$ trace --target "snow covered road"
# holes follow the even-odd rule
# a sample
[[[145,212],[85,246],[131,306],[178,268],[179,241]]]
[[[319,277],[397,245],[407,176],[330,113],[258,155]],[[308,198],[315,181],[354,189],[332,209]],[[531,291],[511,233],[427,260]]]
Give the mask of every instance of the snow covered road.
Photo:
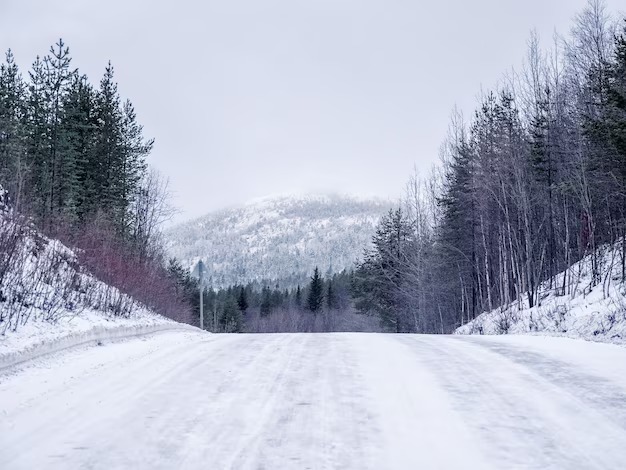
[[[207,335],[193,332],[173,332],[121,343],[76,350],[38,361],[10,375],[0,376],[0,469],[14,469],[400,469],[596,469],[626,469],[626,348],[559,338],[533,337],[466,337],[363,334]]]

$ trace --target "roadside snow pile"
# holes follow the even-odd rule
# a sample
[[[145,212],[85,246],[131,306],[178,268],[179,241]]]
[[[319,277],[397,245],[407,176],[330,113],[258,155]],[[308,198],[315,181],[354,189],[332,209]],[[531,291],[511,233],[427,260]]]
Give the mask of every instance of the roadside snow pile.
[[[0,210],[0,369],[7,356],[20,351],[32,353],[48,343],[60,344],[59,339],[66,338],[63,343],[67,347],[88,337],[109,337],[104,332],[108,330],[122,332],[128,337],[133,328],[142,331],[164,329],[159,326],[179,327],[177,323],[153,313],[129,296],[93,277],[78,262],[76,253],[58,241],[43,236],[28,223],[13,216],[6,210]]]
[[[613,247],[606,247],[594,257],[590,255],[555,277],[552,281],[543,283],[539,290],[539,304],[530,309],[526,294],[513,303],[482,314],[472,321],[457,329],[455,334],[483,334],[487,335],[508,334],[543,334],[626,344],[626,285],[622,283],[621,250],[617,245]]]
[[[53,323],[39,320],[31,321],[15,332],[8,333],[0,337],[0,373],[5,369],[41,356],[71,348],[88,344],[99,345],[104,343],[166,331],[179,330],[185,329],[199,331],[198,329],[189,325],[178,323],[147,311],[139,312],[128,318],[110,318],[99,312],[87,309],[78,316],[62,318]]]

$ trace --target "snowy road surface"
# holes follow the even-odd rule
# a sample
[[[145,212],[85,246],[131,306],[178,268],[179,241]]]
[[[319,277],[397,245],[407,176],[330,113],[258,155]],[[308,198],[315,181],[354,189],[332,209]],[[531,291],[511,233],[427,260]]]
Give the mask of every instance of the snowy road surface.
[[[68,352],[42,360],[9,375],[0,376],[0,469],[433,469],[597,469],[626,469],[626,348],[558,338],[530,337],[455,337],[364,334],[204,335],[192,332],[180,332]]]

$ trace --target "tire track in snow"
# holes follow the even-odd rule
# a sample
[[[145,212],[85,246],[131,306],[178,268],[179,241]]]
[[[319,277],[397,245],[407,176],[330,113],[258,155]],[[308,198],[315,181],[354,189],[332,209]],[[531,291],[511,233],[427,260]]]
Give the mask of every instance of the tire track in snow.
[[[412,351],[418,360],[430,367],[438,381],[455,404],[455,408],[461,419],[473,427],[485,454],[500,468],[551,469],[597,469],[620,468],[623,463],[626,434],[622,428],[606,418],[603,413],[583,403],[565,389],[537,374],[532,370],[478,344],[460,341],[454,337],[403,336],[398,339]]]

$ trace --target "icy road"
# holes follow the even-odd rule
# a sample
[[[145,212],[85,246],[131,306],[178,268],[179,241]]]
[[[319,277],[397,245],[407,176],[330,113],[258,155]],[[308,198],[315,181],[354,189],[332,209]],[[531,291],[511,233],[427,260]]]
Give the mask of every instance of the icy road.
[[[558,338],[528,337],[455,337],[363,334],[209,335],[186,332],[161,334],[149,338],[71,351],[51,357],[0,377],[0,469],[14,469],[440,469],[626,469],[626,348]]]

